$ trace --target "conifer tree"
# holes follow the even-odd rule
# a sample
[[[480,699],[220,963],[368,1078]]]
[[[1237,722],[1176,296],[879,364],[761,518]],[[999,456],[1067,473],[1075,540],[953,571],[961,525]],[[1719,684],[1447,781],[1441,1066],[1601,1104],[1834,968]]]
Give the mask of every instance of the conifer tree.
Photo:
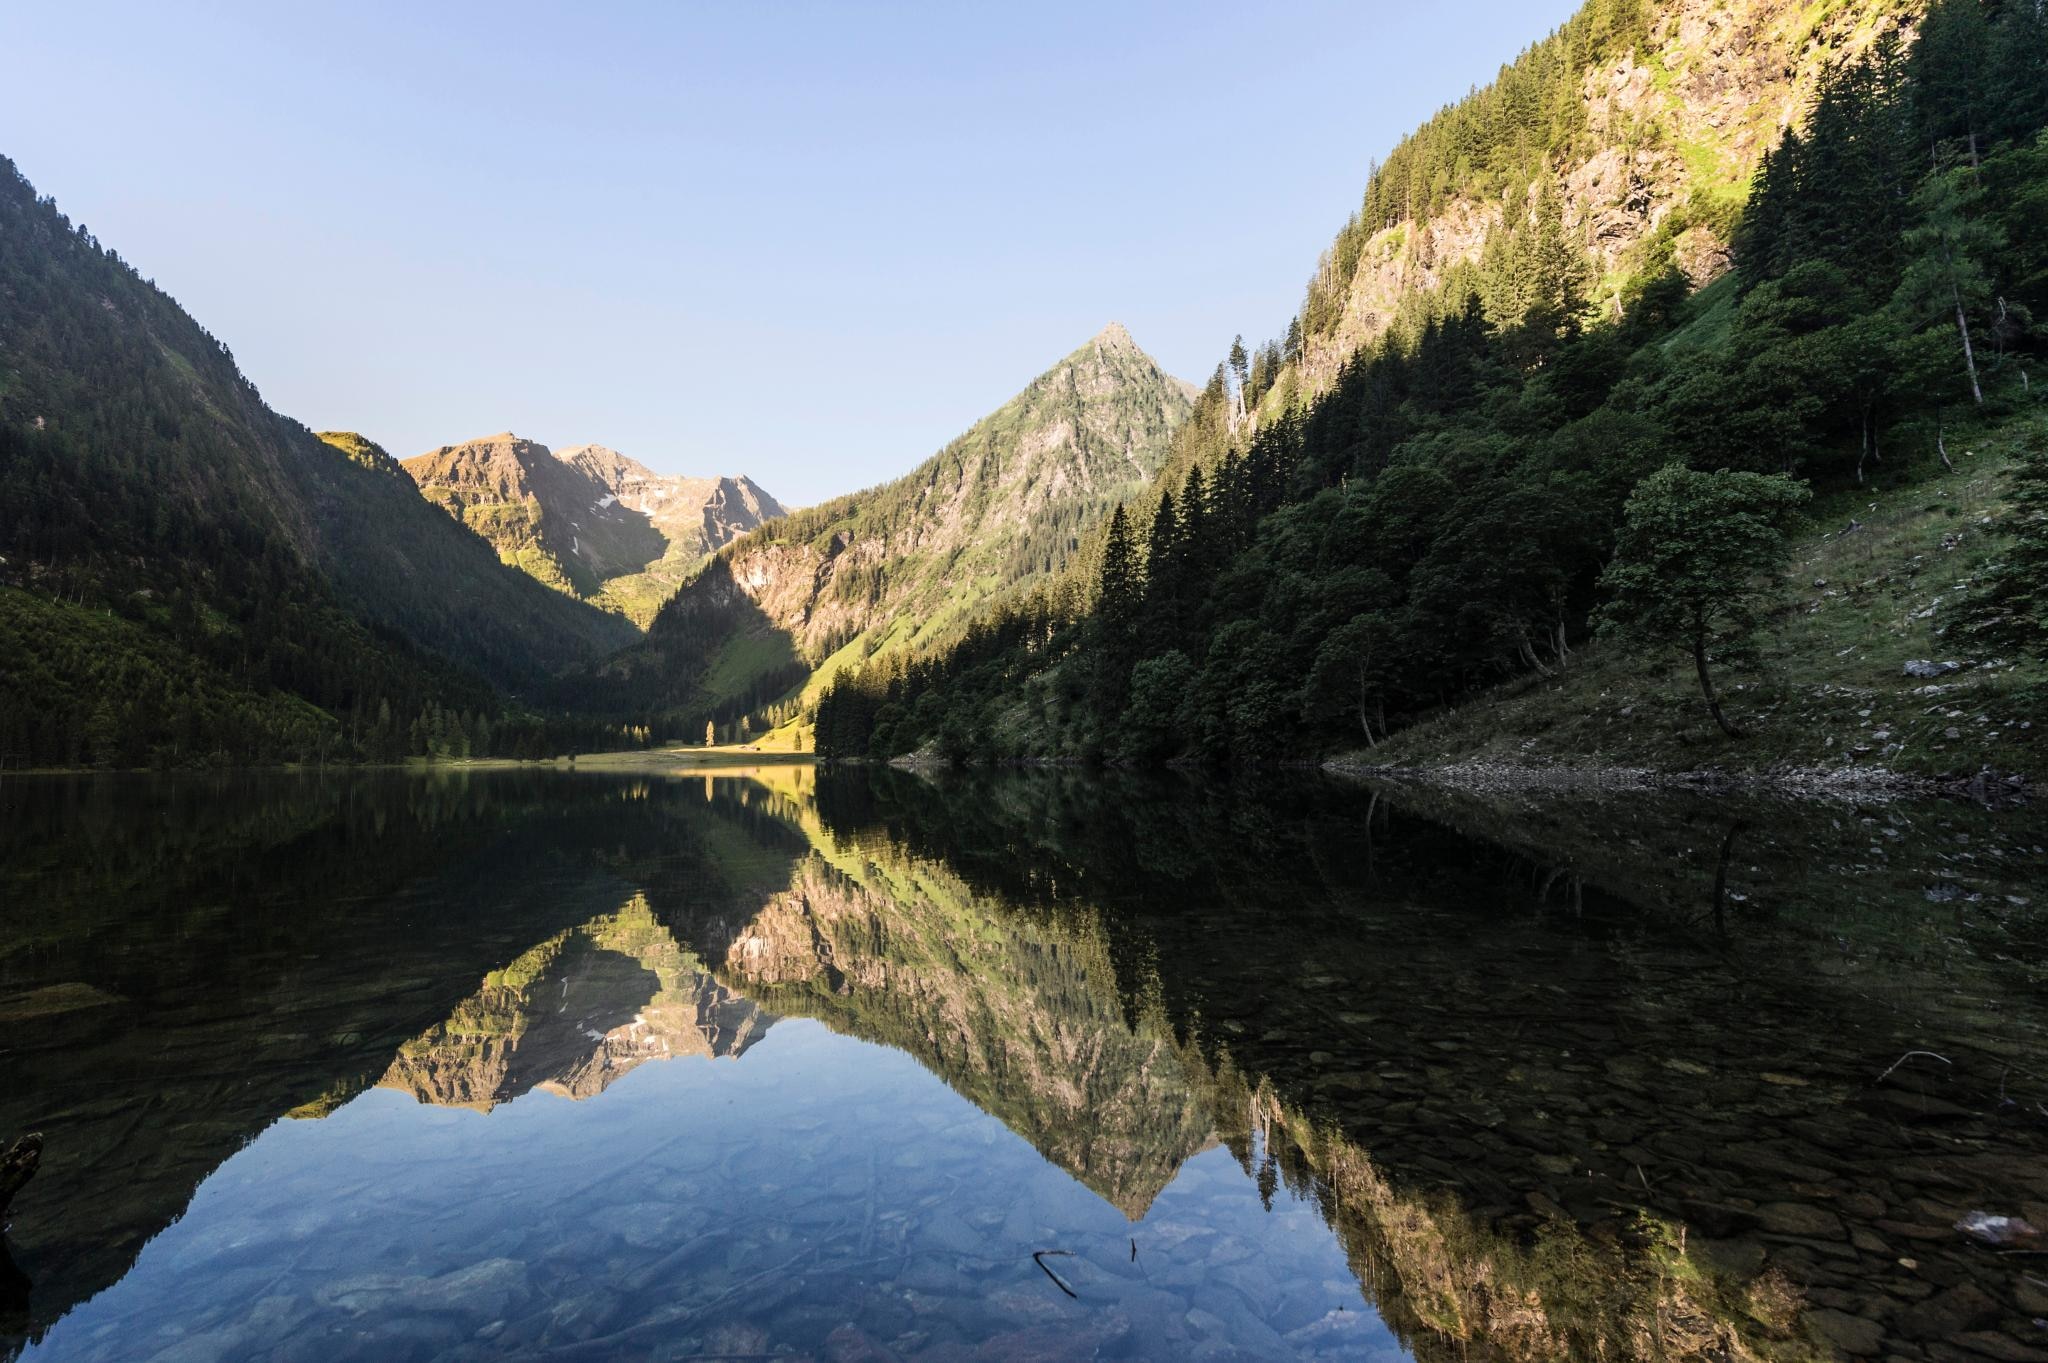
[[[1909,65],[1915,86],[1915,101],[1923,147],[1936,148],[1945,143],[1962,143],[1973,166],[1979,161],[1978,140],[1987,111],[1987,82],[1993,78],[1991,28],[1980,0],[1936,0],[1928,8]]]
[[[1095,661],[1091,687],[1095,711],[1105,727],[1120,714],[1128,694],[1131,667],[1136,658],[1137,636],[1143,613],[1143,586],[1129,522],[1122,502],[1113,511],[1104,546],[1093,625]]]
[[[1995,526],[2010,542],[1995,563],[1982,575],[1963,606],[1955,629],[1965,637],[1993,648],[2008,648],[2048,659],[2048,454],[2036,449],[2025,453],[2009,475],[2009,507]]]
[[[1960,169],[1928,176],[1912,199],[1919,223],[1905,234],[1905,244],[1913,259],[1895,297],[1900,308],[1917,323],[1939,316],[1953,316],[1974,402],[1983,403],[1968,314],[1988,301],[1992,286],[1983,261],[2003,243],[1996,227],[1970,215],[1975,186],[1962,180],[1971,173]]]
[[[1989,107],[1985,120],[1991,139],[2027,141],[2048,124],[2048,5],[2039,0],[2015,0],[2003,6],[1993,31],[1991,54],[1993,71],[1985,86]]]
[[[1788,237],[1791,231],[1792,200],[1796,194],[1802,140],[1797,130],[1788,130],[1780,141],[1761,160],[1733,244],[1740,285],[1745,289],[1784,273],[1788,263]]]

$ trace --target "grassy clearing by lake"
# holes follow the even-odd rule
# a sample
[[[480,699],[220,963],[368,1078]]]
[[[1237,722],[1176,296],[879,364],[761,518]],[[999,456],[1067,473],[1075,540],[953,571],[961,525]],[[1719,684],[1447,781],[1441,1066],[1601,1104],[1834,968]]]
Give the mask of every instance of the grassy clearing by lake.
[[[1375,765],[1429,766],[1471,761],[1545,765],[1757,772],[1787,768],[1882,768],[1918,776],[1970,775],[1982,769],[2036,775],[2048,770],[2048,668],[2035,660],[1984,658],[1943,638],[1942,628],[1970,582],[1998,553],[1987,523],[2000,510],[2004,473],[2024,441],[2038,448],[2048,436],[2048,420],[2035,413],[1949,445],[1957,468],[1945,471],[1930,452],[1913,480],[1883,491],[1845,491],[1816,506],[1813,529],[1796,543],[1786,581],[1786,601],[1760,636],[1754,667],[1717,664],[1717,681],[1731,718],[1748,736],[1734,741],[1717,732],[1701,701],[1689,657],[1594,642],[1578,652],[1561,675],[1518,679],[1404,729],[1376,748],[1348,752],[1343,760]],[[1912,659],[1962,665],[1939,678],[1912,678],[1903,669]]]

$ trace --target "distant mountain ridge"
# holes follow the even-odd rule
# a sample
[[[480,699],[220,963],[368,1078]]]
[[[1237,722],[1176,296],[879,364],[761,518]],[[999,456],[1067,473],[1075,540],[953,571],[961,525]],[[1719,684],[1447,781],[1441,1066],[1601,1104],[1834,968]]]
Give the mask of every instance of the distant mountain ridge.
[[[679,548],[697,554],[711,551],[768,521],[787,514],[787,508],[746,475],[705,477],[660,474],[615,450],[589,443],[556,451],[554,457],[589,476],[626,507],[642,513],[671,541],[671,554]]]
[[[401,462],[427,499],[443,506],[492,544],[503,561],[548,586],[646,623],[660,603],[707,553],[785,511],[777,501],[747,477],[695,478],[663,475],[602,445],[580,445],[560,451],[508,432],[435,449]]]
[[[1194,390],[1140,349],[1124,327],[1113,322],[903,478],[774,520],[723,547],[659,609],[644,644],[618,655],[593,674],[566,679],[557,703],[593,714],[658,713],[674,724],[729,721],[780,700],[791,687],[848,659],[906,653],[942,641],[986,602],[1057,573],[1119,502],[1140,492],[1163,464],[1175,433],[1193,408]]]
[[[643,514],[668,542],[662,554],[635,573],[606,580],[599,602],[621,611],[645,627],[659,607],[700,564],[704,556],[765,523],[788,514],[789,509],[747,475],[698,477],[660,474],[633,459],[601,445],[589,444],[558,450],[555,457],[587,474],[625,507]]]

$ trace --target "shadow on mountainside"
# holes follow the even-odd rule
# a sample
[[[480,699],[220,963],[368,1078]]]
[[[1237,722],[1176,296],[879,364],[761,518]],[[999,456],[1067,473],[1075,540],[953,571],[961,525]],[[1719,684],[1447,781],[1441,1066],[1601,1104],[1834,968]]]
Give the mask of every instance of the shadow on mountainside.
[[[570,672],[553,683],[547,698],[556,709],[597,719],[649,723],[660,737],[697,741],[706,723],[727,724],[781,697],[808,676],[812,665],[801,657],[797,639],[762,610],[734,577],[728,555],[715,555],[663,605],[645,639],[588,668]]]

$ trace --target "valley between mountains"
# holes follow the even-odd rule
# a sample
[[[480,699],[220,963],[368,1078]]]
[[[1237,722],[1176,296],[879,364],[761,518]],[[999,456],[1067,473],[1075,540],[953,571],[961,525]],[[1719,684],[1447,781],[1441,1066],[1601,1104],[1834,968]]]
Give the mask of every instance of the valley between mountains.
[[[1764,774],[1824,770],[1867,781],[2023,776],[2042,768],[2048,415],[2036,369],[2048,339],[2048,13],[2018,0],[1593,0],[1392,148],[1331,146],[1372,166],[1356,211],[1310,270],[1300,308],[1271,341],[1229,344],[1212,374],[1174,377],[1112,322],[901,477],[803,509],[777,500],[774,474],[673,473],[669,451],[550,445],[508,430],[397,458],[368,433],[311,430],[266,405],[223,343],[6,163],[0,191],[0,762],[10,769],[554,758],[577,752],[734,743],[869,760],[1549,767]]]

